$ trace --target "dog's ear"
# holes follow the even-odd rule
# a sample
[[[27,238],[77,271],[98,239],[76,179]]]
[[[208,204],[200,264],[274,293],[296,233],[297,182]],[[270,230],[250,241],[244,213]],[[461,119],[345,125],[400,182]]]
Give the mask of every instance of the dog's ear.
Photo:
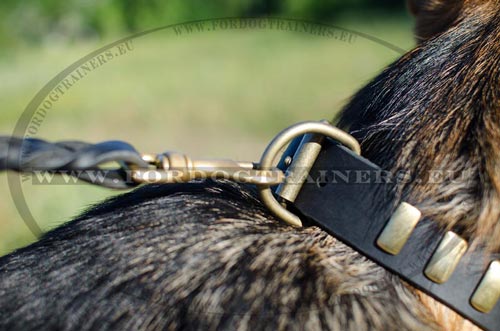
[[[455,23],[459,17],[464,4],[464,0],[407,0],[409,11],[416,17],[416,24],[415,31],[417,40],[421,42],[426,40],[445,31]]]

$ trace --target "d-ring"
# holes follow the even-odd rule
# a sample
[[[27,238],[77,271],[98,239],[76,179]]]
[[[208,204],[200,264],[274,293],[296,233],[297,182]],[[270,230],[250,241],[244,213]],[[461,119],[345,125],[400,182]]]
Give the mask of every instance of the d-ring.
[[[259,166],[260,170],[269,170],[273,168],[273,163],[276,157],[283,147],[296,137],[309,133],[318,134],[325,136],[337,141],[349,148],[359,156],[361,151],[359,143],[349,134],[325,122],[315,122],[306,122],[298,123],[282,131],[273,139],[264,152],[261,158]],[[273,214],[287,223],[293,226],[301,227],[302,225],[300,218],[289,211],[277,201],[272,192],[270,186],[258,186],[261,199],[266,206]]]

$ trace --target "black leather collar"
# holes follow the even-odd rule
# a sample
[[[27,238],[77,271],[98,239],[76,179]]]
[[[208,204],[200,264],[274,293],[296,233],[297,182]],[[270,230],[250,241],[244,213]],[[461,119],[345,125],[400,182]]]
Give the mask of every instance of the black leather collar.
[[[487,313],[478,312],[470,303],[471,297],[481,280],[490,262],[500,256],[484,256],[484,252],[468,250],[463,257],[449,280],[441,284],[437,284],[425,276],[424,271],[431,257],[445,234],[429,219],[421,219],[398,255],[390,255],[376,245],[376,241],[400,201],[395,193],[395,184],[388,180],[381,180],[382,170],[376,165],[352,152],[348,149],[329,140],[325,140],[322,150],[313,167],[307,180],[295,201],[291,206],[307,223],[319,226],[332,235],[378,264],[398,275],[407,282],[436,299],[479,326],[488,330],[500,330],[500,303]],[[336,178],[332,174],[343,174]]]

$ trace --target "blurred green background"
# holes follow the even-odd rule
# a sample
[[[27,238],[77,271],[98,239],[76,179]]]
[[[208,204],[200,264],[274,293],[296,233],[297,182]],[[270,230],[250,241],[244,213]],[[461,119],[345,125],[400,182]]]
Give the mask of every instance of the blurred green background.
[[[133,49],[94,70],[73,86],[55,103],[39,130],[37,137],[52,140],[79,139],[92,142],[113,139],[122,139],[130,142],[142,152],[160,152],[166,149],[183,151],[195,157],[226,157],[244,160],[257,160],[269,140],[281,129],[298,121],[331,118],[348,101],[350,96],[401,54],[380,44],[359,36],[349,43],[318,35],[269,29],[232,29],[187,33],[189,25],[180,26],[183,30],[166,29],[132,40]],[[413,47],[412,21],[406,12],[403,0],[370,1],[366,0],[328,1],[287,0],[283,1],[175,0],[142,2],[127,0],[86,1],[80,0],[58,1],[54,0],[24,1],[1,0],[0,12],[0,133],[10,135],[26,107],[38,91],[57,74],[82,57],[103,46],[134,33],[161,26],[194,20],[227,17],[281,17],[326,23],[379,38],[407,51]],[[28,180],[22,186],[26,201],[40,228],[46,231],[66,221],[106,197],[120,192],[84,185],[32,185]],[[0,256],[35,240],[15,208],[5,174],[0,174]]]

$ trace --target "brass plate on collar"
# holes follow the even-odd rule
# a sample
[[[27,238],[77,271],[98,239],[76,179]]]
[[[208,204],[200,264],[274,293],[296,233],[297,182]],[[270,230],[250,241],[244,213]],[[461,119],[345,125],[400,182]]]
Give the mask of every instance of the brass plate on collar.
[[[377,245],[386,252],[396,256],[399,253],[407,241],[421,217],[421,212],[415,207],[403,201],[397,208],[377,240]]]
[[[471,299],[471,305],[480,312],[487,313],[493,309],[500,298],[500,261],[496,260],[491,263],[489,267],[481,281],[478,287],[474,293]]]
[[[463,255],[467,249],[468,245],[465,240],[453,232],[449,231],[444,236],[428,264],[424,272],[429,279],[439,284],[446,282],[450,278]]]

